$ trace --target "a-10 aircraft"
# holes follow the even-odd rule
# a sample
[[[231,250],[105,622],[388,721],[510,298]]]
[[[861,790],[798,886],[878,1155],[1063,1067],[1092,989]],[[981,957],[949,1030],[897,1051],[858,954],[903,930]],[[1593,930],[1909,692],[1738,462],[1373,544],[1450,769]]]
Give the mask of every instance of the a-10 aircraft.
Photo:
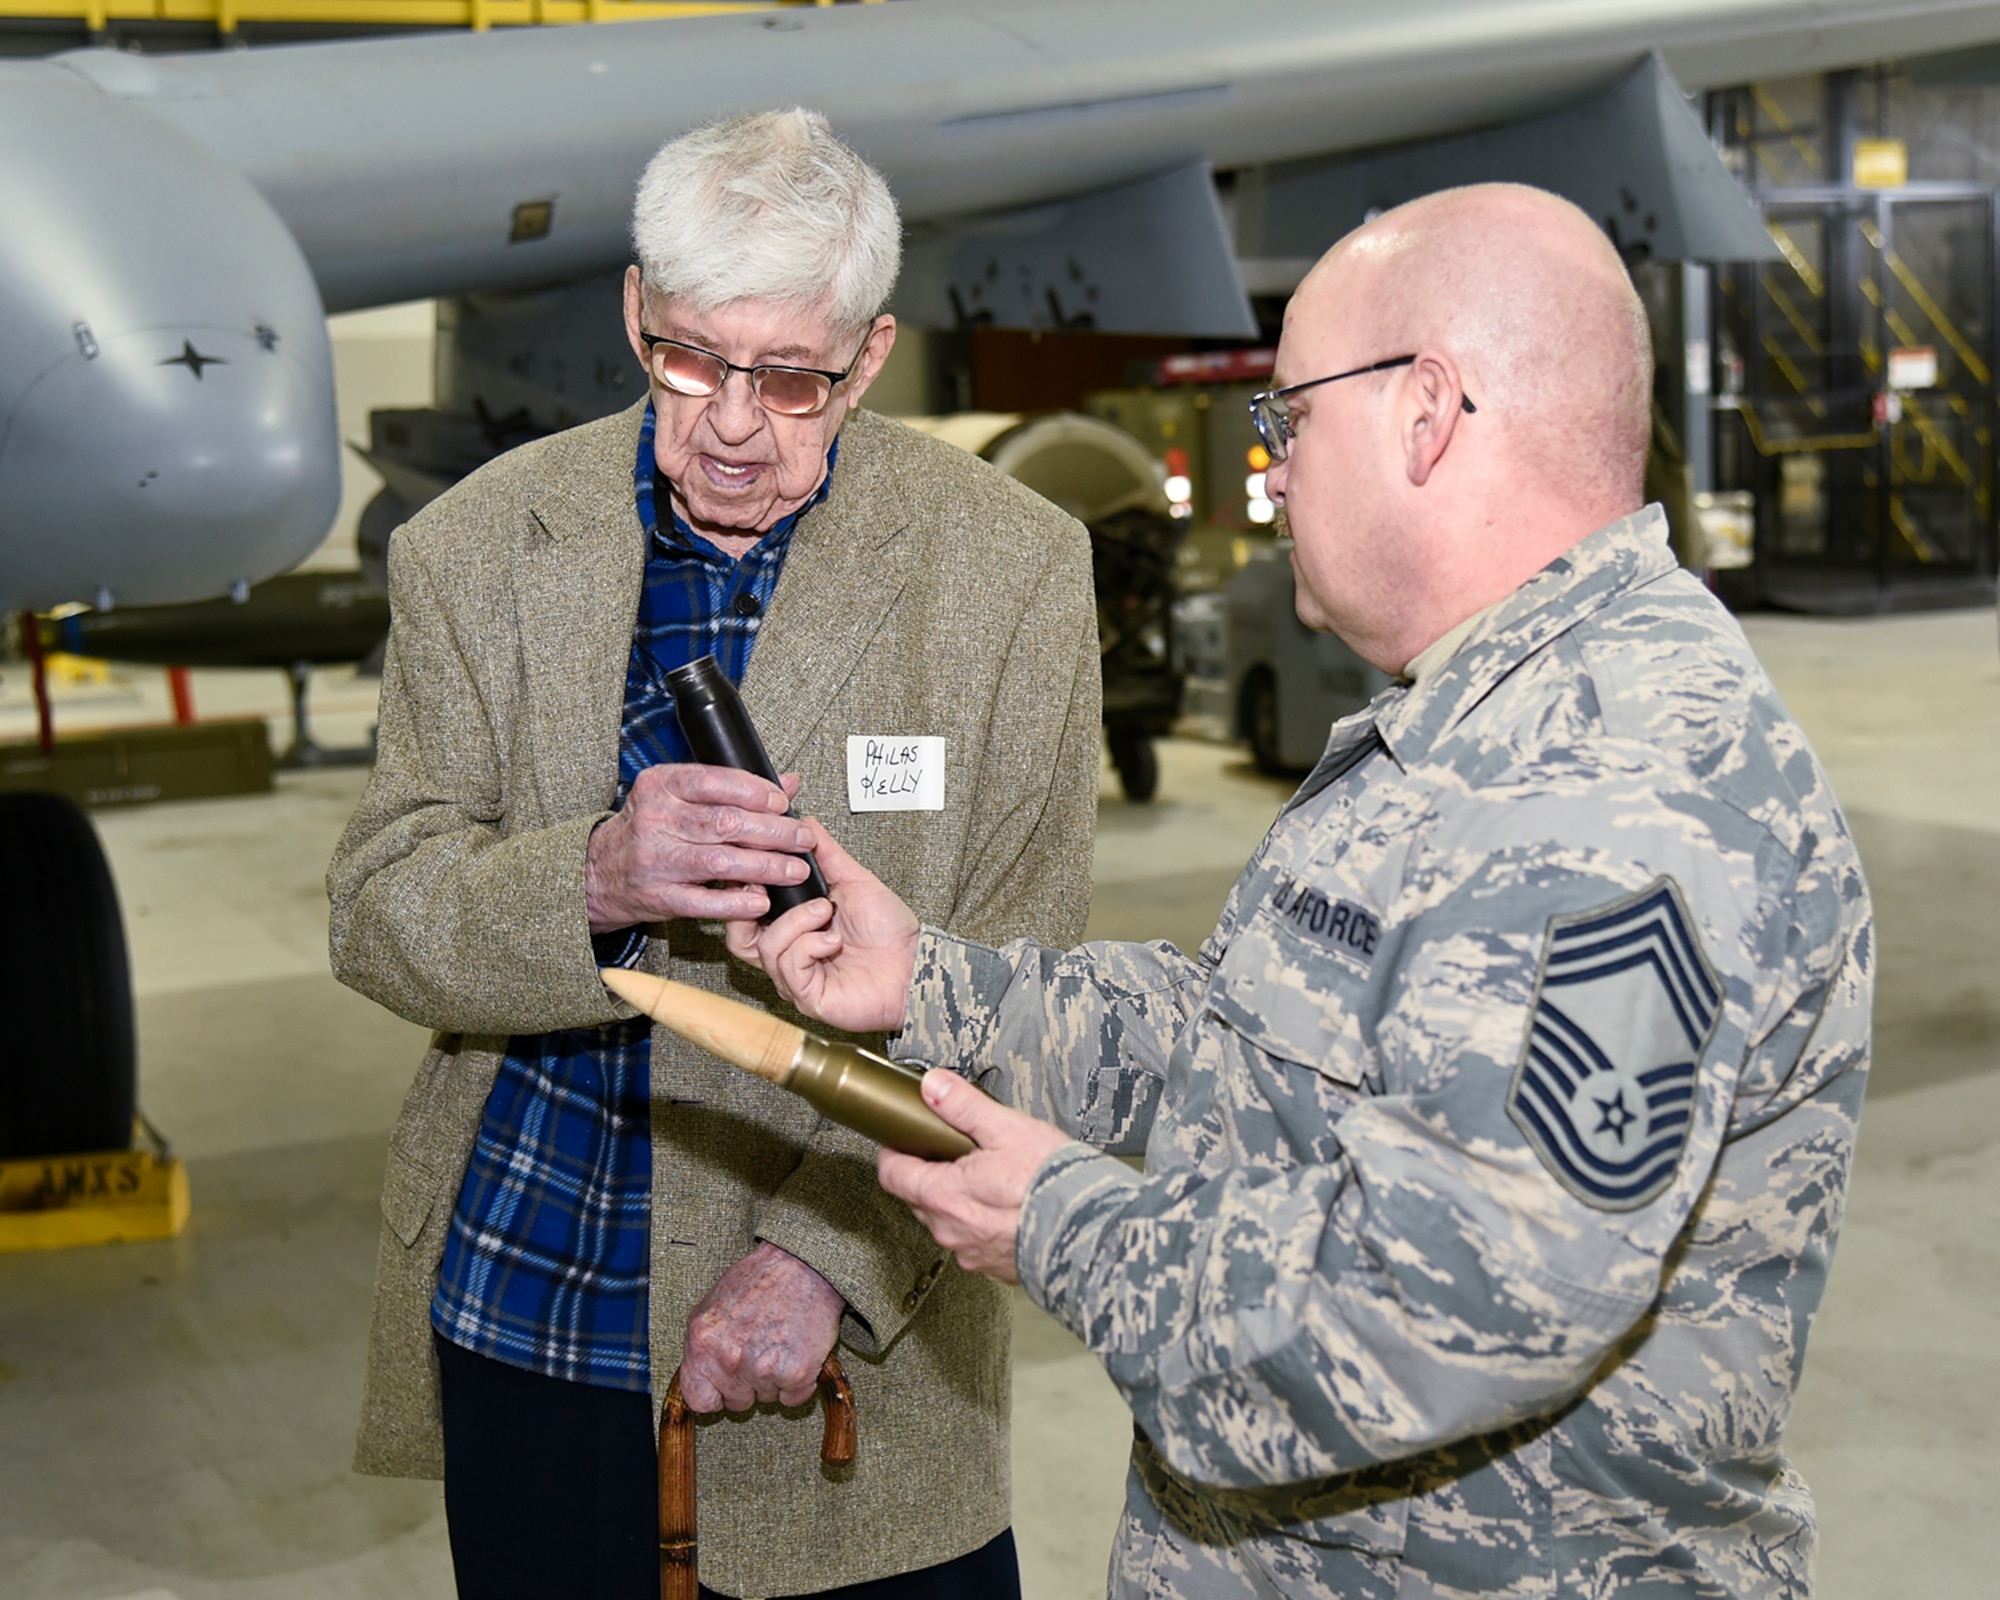
[[[0,610],[189,600],[219,594],[288,568],[324,538],[337,504],[339,453],[326,313],[420,297],[531,289],[616,270],[627,258],[626,211],[643,160],[667,137],[724,113],[801,103],[814,106],[888,175],[911,227],[910,263],[896,309],[908,320],[1229,334],[1252,330],[1236,258],[1313,256],[1394,190],[1491,175],[1538,179],[1593,207],[1632,249],[1707,259],[1764,249],[1751,215],[1675,92],[2000,41],[2000,4],[1950,0],[999,0],[905,0],[622,25],[352,41],[173,56],[89,50],[0,67]],[[1243,173],[1226,216],[1211,177]],[[1392,159],[1343,166],[1340,157],[1389,146]]]

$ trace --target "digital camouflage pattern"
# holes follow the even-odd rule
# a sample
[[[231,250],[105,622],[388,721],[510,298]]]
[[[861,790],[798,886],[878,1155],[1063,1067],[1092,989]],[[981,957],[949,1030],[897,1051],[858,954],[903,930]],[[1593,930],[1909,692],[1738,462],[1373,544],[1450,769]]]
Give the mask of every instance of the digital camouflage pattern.
[[[1141,1426],[1110,1581],[1115,1596],[1798,1596],[1810,1592],[1815,1544],[1812,1501],[1781,1440],[1838,1227],[1868,1056],[1873,931],[1860,863],[1823,773],[1729,616],[1670,556],[1657,509],[1602,528],[1492,611],[1445,666],[1345,721],[1238,881],[1213,936],[1193,958],[1163,944],[989,950],[926,930],[900,1055],[950,1065],[1105,1151],[1146,1151],[1146,1175],[1077,1143],[1037,1173],[1017,1244],[1022,1283],[1101,1359]]]

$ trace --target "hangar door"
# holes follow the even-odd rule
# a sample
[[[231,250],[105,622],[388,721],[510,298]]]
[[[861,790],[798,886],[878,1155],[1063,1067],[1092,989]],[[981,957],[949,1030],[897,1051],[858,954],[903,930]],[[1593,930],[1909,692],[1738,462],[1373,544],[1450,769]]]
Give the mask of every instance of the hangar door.
[[[1989,594],[1994,572],[1994,208],[1991,190],[1933,185],[1920,197],[1841,193],[1766,201],[1766,219],[1785,259],[1723,269],[1720,312],[1724,394],[1717,440],[1719,484],[1753,490],[1758,508],[1757,565],[1764,598],[1797,609],[1846,613],[1961,603]]]

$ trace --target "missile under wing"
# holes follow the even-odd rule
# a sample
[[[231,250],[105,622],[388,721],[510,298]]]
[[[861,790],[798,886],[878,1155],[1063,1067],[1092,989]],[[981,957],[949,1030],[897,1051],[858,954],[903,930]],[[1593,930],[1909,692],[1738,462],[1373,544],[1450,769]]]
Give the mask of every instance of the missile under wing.
[[[88,50],[0,73],[0,608],[106,596],[122,602],[192,598],[282,570],[322,535],[333,511],[338,450],[321,310],[559,283],[622,264],[628,201],[644,158],[667,137],[719,114],[812,103],[887,174],[913,227],[912,307],[968,320],[1169,320],[1169,331],[1245,332],[1244,299],[1210,172],[1290,163],[1538,118],[1628,77],[1653,49],[1688,90],[2000,39],[2000,2],[1967,0],[1409,0],[906,0],[665,22],[332,43],[165,58]],[[1053,283],[981,300],[979,285],[1006,272],[1029,278],[1052,263],[1089,279],[1067,305]],[[1290,228],[1288,249],[1332,242]],[[1306,172],[1299,194],[1341,191]]]

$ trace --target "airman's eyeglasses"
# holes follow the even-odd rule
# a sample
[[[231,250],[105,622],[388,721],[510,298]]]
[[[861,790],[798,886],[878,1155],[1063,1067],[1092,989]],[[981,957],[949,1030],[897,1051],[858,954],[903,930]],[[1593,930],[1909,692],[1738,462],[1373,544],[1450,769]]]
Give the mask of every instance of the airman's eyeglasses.
[[[807,417],[819,414],[829,403],[833,388],[850,376],[867,346],[867,337],[844,369],[833,371],[769,363],[743,367],[694,345],[648,333],[642,328],[639,336],[646,347],[650,374],[663,388],[691,398],[716,395],[732,372],[747,373],[754,396],[767,410],[782,416]]]
[[[1340,373],[1253,395],[1248,404],[1258,436],[1273,462],[1285,460],[1294,434],[1289,402],[1292,397],[1306,390],[1357,376],[1377,373],[1413,364],[1418,357],[1412,353]],[[1473,414],[1478,410],[1469,397],[1461,394],[1464,413]]]

